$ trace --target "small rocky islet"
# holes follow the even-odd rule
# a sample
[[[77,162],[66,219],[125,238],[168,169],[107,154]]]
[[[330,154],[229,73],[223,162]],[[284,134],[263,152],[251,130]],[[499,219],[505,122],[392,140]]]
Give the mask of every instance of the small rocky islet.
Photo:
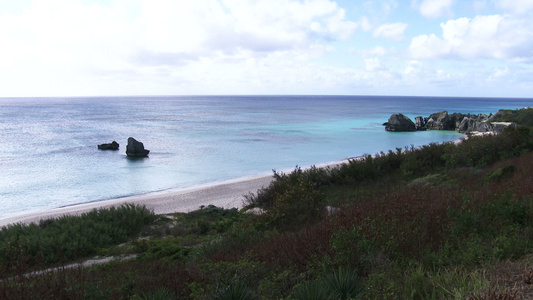
[[[113,141],[110,143],[99,144],[98,147],[99,150],[111,150],[115,151],[119,149],[119,143],[115,142],[117,141]]]
[[[128,140],[128,144],[126,148],[126,153],[128,157],[137,158],[143,157],[147,157],[150,151],[144,148],[144,147],[143,143],[138,141],[131,137],[129,137]]]
[[[129,157],[136,158],[147,157],[150,151],[144,148],[144,144],[142,142],[138,141],[132,137],[128,137],[128,143],[126,147],[126,155]],[[108,143],[100,144],[98,145],[98,149],[103,150],[112,150],[114,151],[119,149],[119,145],[120,144],[115,141],[110,142],[112,143]]]
[[[470,134],[479,133],[499,133],[509,126],[516,126],[516,124],[509,122],[497,122],[505,115],[514,112],[507,110],[501,110],[495,114],[468,114],[456,113],[450,114],[446,111],[434,113],[427,117],[417,116],[414,122],[406,116],[400,113],[391,115],[388,122],[383,123],[385,130],[393,132],[405,132],[429,130],[454,130],[460,133]]]

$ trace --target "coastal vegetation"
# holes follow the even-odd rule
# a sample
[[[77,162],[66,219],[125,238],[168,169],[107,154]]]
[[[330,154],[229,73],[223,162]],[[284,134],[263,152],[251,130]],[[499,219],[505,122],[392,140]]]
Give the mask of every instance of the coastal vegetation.
[[[208,206],[187,214],[179,213],[159,217],[142,207],[127,205],[114,209],[101,209],[76,217],[47,220],[31,225],[12,225],[0,230],[0,299],[347,299],[530,299],[533,295],[533,133],[528,123],[524,126],[510,127],[498,135],[473,136],[458,143],[431,144],[420,147],[400,148],[351,160],[336,167],[302,169],[298,167],[290,173],[273,172],[274,181],[268,186],[246,197],[246,207],[241,211]],[[132,258],[89,267],[63,267],[68,263],[78,262],[96,255],[109,257],[126,254],[136,255]]]

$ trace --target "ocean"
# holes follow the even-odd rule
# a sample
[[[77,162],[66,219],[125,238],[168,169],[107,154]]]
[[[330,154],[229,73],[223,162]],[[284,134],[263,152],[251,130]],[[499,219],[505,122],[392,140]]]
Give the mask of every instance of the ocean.
[[[98,201],[242,178],[263,174],[272,174],[272,170],[289,172],[297,166],[305,167],[338,161],[366,154],[373,154],[393,149],[461,139],[462,134],[446,131],[433,131],[402,133],[385,132],[383,125],[392,113],[402,113],[412,118],[442,111],[468,113],[494,113],[501,109],[516,109],[533,105],[533,99],[412,97],[374,96],[154,96],[148,97],[33,98],[0,98],[0,105],[0,219],[76,204]],[[142,159],[128,159],[125,153],[128,137],[132,137],[144,143],[145,148],[150,150],[149,157]],[[97,149],[97,144],[108,143],[114,140],[120,144],[119,151],[102,151]]]

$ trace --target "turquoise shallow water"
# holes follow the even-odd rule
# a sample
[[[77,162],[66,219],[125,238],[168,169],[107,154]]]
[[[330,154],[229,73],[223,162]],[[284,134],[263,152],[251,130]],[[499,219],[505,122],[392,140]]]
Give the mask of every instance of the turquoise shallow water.
[[[533,105],[533,99],[499,99],[467,98],[337,96],[226,96],[192,97],[169,97],[36,98],[0,99],[0,166],[2,173],[0,184],[0,219],[8,217],[62,206],[185,187],[260,174],[270,174],[272,169],[289,171],[297,165],[304,167],[411,145],[419,146],[427,143],[457,140],[462,136],[454,132],[432,131],[409,133],[392,133],[384,131],[382,124],[393,113],[403,113],[412,118],[444,110],[466,113],[494,113],[501,108],[515,109]],[[149,158],[138,160],[128,159],[125,154],[126,139],[131,136],[139,140],[151,151]],[[120,143],[120,151],[98,151],[96,145],[113,141]]]

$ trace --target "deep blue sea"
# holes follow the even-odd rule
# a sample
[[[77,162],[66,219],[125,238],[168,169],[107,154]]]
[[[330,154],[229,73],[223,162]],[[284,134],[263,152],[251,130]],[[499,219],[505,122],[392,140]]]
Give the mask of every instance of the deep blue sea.
[[[12,216],[64,206],[215,182],[262,174],[271,174],[273,169],[287,171],[299,166],[305,167],[412,145],[418,146],[429,143],[458,140],[462,135],[453,132],[433,131],[406,133],[387,133],[382,125],[392,113],[403,113],[412,118],[442,111],[469,113],[496,113],[500,108],[515,109],[533,105],[532,99],[461,98],[353,96],[158,96],[152,97],[36,98],[0,98],[0,219]],[[151,151],[148,158],[132,160],[125,156],[127,140],[131,136],[142,142]],[[96,145],[116,140],[120,145],[120,151],[99,151]]]

